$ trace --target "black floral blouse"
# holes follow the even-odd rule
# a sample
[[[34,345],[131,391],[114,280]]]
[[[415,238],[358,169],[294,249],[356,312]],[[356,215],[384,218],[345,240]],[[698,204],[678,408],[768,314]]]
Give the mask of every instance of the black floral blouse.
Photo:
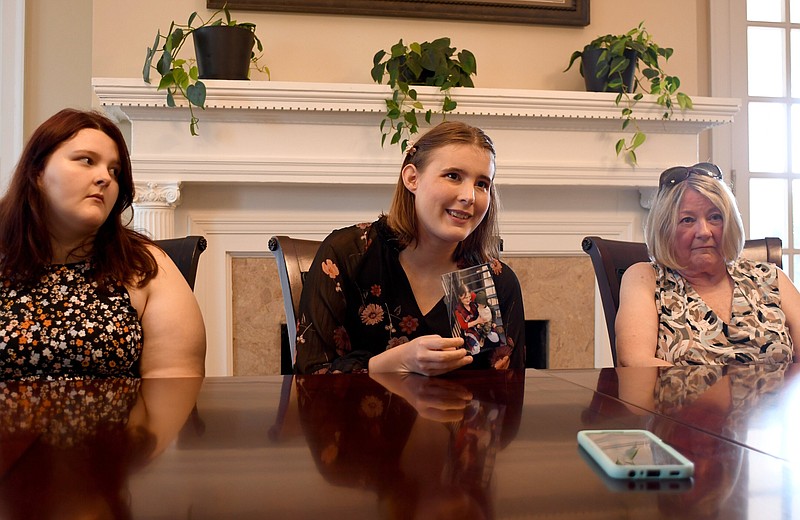
[[[90,261],[76,264],[48,266],[36,285],[26,287],[15,287],[5,279],[0,287],[0,379],[137,376],[143,337],[142,327],[127,290],[120,282],[100,288],[92,276],[94,267]]]
[[[420,310],[399,259],[400,245],[383,217],[374,223],[364,223],[335,231],[323,241],[306,277],[298,314],[296,370],[300,373],[351,372],[365,371],[372,356],[421,336],[435,334],[447,337],[453,335],[445,302],[441,300],[424,316]],[[524,313],[520,285],[513,271],[498,259],[490,263],[506,331],[507,345],[478,354],[467,368],[524,368]]]

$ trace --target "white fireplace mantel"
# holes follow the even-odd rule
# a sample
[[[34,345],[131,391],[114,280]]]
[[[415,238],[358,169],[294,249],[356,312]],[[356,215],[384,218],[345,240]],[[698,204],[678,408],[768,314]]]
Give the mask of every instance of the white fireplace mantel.
[[[102,106],[111,114],[131,122],[132,157],[137,178],[145,181],[325,183],[334,175],[339,184],[395,184],[399,156],[398,146],[380,147],[379,127],[389,90],[385,85],[208,80],[207,110],[195,110],[200,120],[199,137],[191,137],[188,128],[188,108],[167,108],[164,93],[138,79],[94,78],[93,85]],[[694,110],[675,112],[670,120],[662,120],[663,108],[647,97],[636,105],[637,122],[649,140],[639,149],[639,167],[632,167],[614,154],[614,142],[628,134],[621,131],[620,108],[614,104],[615,93],[505,89],[456,88],[452,95],[459,107],[448,118],[465,120],[488,130],[498,147],[498,182],[502,185],[560,185],[654,187],[664,166],[689,163],[697,156],[697,136],[706,129],[731,122],[740,105],[738,99],[694,98]],[[428,106],[434,106],[438,96],[434,87],[419,87],[420,99]]]
[[[208,337],[207,375],[232,374],[233,354],[231,267],[233,258],[267,256],[266,246],[269,235],[282,234],[319,239],[337,227],[373,218],[384,209],[397,179],[402,156],[398,146],[381,147],[379,128],[390,89],[383,85],[229,81],[208,81],[207,110],[197,110],[200,136],[190,136],[188,108],[167,108],[164,93],[138,79],[93,78],[93,86],[104,111],[130,126],[129,141],[137,193],[134,225],[157,238],[169,238],[174,232],[205,235],[209,244],[200,264],[196,294],[204,315]],[[627,134],[621,131],[620,108],[614,104],[615,94],[478,88],[453,90],[458,107],[448,118],[480,126],[493,138],[497,151],[497,184],[504,201],[500,224],[507,256],[581,256],[580,238],[592,234],[623,240],[641,239],[641,193],[655,189],[659,173],[668,166],[698,162],[698,136],[708,129],[731,122],[739,107],[739,100],[693,97],[694,109],[663,121],[661,108],[647,97],[636,105],[636,114],[648,140],[639,150],[636,168],[616,156],[613,143]],[[610,358],[601,307],[595,297],[595,366],[607,366]],[[434,88],[419,88],[425,106],[434,106],[439,99]]]

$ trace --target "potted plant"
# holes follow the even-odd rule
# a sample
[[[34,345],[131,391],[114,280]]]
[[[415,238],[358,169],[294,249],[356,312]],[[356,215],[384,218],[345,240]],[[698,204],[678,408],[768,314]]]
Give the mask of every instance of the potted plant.
[[[676,76],[670,76],[663,70],[661,58],[665,64],[673,53],[673,49],[659,46],[641,22],[637,27],[621,35],[608,34],[597,38],[585,46],[583,50],[573,52],[565,72],[580,58],[581,62],[580,71],[585,80],[587,91],[617,92],[616,105],[622,104],[622,130],[626,129],[633,123],[634,133],[629,139],[622,138],[615,143],[616,155],[624,153],[633,164],[637,163],[635,150],[645,142],[646,134],[640,129],[634,114],[635,104],[643,98],[643,92],[636,92],[639,87],[645,93],[656,96],[656,103],[664,107],[663,119],[669,119],[672,115],[676,104],[682,110],[692,109],[692,99],[680,90],[680,79]]]
[[[450,88],[455,87],[474,87],[471,76],[476,74],[476,61],[473,53],[465,49],[454,56],[456,49],[450,46],[450,39],[446,37],[423,43],[414,42],[407,46],[401,40],[391,47],[390,51],[380,50],[374,55],[371,75],[374,81],[380,85],[388,75],[387,84],[392,88],[392,97],[386,100],[387,111],[380,125],[382,147],[389,135],[391,144],[400,143],[401,150],[405,150],[410,138],[418,132],[419,123],[418,114],[424,113],[425,122],[430,123],[434,113],[441,113],[444,119],[446,115],[457,107],[457,102],[450,97]],[[439,88],[442,94],[442,105],[434,109],[425,107],[418,97],[417,90],[412,87],[419,85],[435,86]]]
[[[142,74],[145,82],[150,83],[150,72],[153,68],[160,74],[160,79],[157,89],[166,91],[167,104],[171,107],[176,106],[175,96],[181,96],[186,99],[190,114],[190,133],[197,136],[198,118],[194,115],[193,107],[205,108],[206,86],[200,79],[248,79],[250,65],[269,76],[268,67],[259,65],[253,46],[257,46],[259,53],[263,52],[263,45],[255,33],[255,23],[233,21],[226,4],[204,21],[194,11],[184,26],[172,21],[165,37],[158,29],[154,43],[147,51]],[[179,53],[191,34],[194,40],[196,60],[180,58]],[[238,61],[234,56],[242,56]]]

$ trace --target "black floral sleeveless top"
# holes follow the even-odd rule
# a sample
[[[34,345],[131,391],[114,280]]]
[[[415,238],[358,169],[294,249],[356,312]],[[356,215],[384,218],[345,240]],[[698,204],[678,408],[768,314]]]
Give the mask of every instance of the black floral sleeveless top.
[[[0,379],[97,377],[138,376],[138,360],[141,353],[143,334],[136,310],[132,305],[128,291],[120,282],[101,288],[92,276],[94,268],[90,261],[76,264],[48,266],[35,285],[18,288],[5,279],[0,288]]]

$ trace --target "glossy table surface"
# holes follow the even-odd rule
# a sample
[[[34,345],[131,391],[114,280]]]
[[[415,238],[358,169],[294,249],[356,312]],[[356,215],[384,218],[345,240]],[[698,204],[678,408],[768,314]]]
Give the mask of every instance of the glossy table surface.
[[[189,380],[116,380],[73,382],[0,383],[0,518],[473,518],[800,518],[800,476],[796,451],[800,368],[793,365],[779,369],[613,369],[577,371],[463,372],[440,378],[390,375],[337,375]],[[692,481],[630,484],[605,478],[577,447],[576,434],[580,429],[641,428],[653,431],[696,463],[696,476]]]

